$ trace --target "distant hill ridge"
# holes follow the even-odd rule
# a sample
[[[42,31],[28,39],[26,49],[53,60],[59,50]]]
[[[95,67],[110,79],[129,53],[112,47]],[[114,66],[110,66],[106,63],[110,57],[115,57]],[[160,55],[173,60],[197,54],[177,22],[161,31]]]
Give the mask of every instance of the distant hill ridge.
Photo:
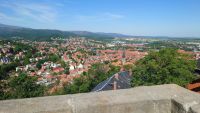
[[[116,37],[125,38],[133,38],[131,37],[138,38],[150,38],[167,39],[199,39],[200,37],[177,37],[159,36],[134,36],[122,34],[116,33],[110,33],[98,32],[80,31],[66,31],[50,29],[35,29],[22,27],[9,25],[1,24],[0,22],[0,39],[13,39],[13,37],[19,37],[24,39],[33,40],[50,40],[52,36],[53,37],[61,37],[66,38],[78,36],[90,38],[99,39],[111,39]]]
[[[7,25],[3,24],[0,24],[0,38],[3,39],[10,39],[14,37],[20,37],[25,39],[34,40],[50,40],[51,37],[62,37],[66,38],[78,36],[86,37],[91,38],[106,38],[123,37],[130,37],[132,36],[122,34],[112,33],[106,33],[100,32],[94,33],[96,32],[80,31],[63,31],[59,30],[41,29],[35,29],[22,27],[16,26]]]

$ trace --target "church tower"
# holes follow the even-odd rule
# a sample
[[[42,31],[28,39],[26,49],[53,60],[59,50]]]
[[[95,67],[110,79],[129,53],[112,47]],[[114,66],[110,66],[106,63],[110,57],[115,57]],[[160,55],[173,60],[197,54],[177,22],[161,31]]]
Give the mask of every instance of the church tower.
[[[126,56],[125,49],[123,49],[122,57],[121,61],[123,66],[126,62]]]

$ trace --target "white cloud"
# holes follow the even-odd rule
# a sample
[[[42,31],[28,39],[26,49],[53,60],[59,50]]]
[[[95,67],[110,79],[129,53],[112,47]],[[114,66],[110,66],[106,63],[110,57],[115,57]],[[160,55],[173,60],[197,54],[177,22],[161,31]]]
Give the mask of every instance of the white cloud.
[[[0,19],[3,20],[11,20],[12,21],[17,20],[21,20],[21,19],[16,17],[12,17],[0,12]]]
[[[122,19],[126,16],[122,15],[113,13],[107,13],[109,12],[95,15],[77,15],[76,18],[81,21],[103,21],[106,20],[104,21],[113,20],[117,20]]]
[[[15,15],[17,15],[21,17],[22,18],[28,18],[36,20],[42,22],[51,22],[55,21],[57,13],[56,10],[55,10],[51,7],[47,5],[43,4],[37,4],[29,3],[31,4],[15,3],[4,3],[6,4],[2,4],[1,7],[7,8],[15,12]]]
[[[2,13],[0,13],[0,19],[4,19],[8,18],[8,16]]]

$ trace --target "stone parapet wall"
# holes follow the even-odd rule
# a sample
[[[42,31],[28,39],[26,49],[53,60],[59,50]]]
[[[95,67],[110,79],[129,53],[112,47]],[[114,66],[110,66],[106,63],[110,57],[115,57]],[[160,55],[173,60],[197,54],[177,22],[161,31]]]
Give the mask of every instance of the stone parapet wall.
[[[53,96],[33,98],[23,99],[10,100],[0,101],[0,113],[200,113],[200,94],[192,92],[179,86],[172,84],[167,85],[149,86],[138,87],[129,89],[110,91],[78,94],[72,95]]]

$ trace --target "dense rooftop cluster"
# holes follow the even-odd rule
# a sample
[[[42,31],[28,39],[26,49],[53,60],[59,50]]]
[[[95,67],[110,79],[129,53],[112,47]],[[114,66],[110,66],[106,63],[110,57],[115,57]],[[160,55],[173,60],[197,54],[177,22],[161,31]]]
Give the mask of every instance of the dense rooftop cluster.
[[[11,41],[3,40],[0,42],[1,64],[0,76],[3,89],[3,92],[9,92],[12,88],[7,87],[14,87],[13,91],[18,89],[15,89],[14,85],[10,85],[9,83],[15,82],[15,78],[19,78],[30,79],[29,77],[33,78],[31,83],[35,83],[39,86],[45,86],[45,93],[42,93],[42,95],[48,95],[72,93],[78,93],[98,90],[100,91],[106,89],[119,89],[128,88],[134,85],[132,76],[137,77],[136,75],[142,75],[139,77],[149,77],[156,73],[158,70],[156,72],[152,71],[154,68],[154,64],[159,65],[163,64],[159,60],[158,56],[153,55],[150,59],[144,56],[149,56],[149,52],[154,51],[161,51],[159,50],[165,47],[158,48],[154,48],[151,44],[155,44],[161,41],[154,39],[140,39],[132,38],[125,39],[116,38],[112,40],[101,41],[82,37],[73,37],[75,38],[61,39],[58,38],[51,41],[40,41],[18,40]],[[182,54],[186,54],[191,56],[186,59],[190,61],[197,60],[198,62],[200,52],[196,51],[187,51],[180,48],[177,52]],[[141,85],[146,82],[155,82],[155,80],[146,81],[148,78],[139,78],[136,80],[144,80],[141,83],[137,81],[136,83]],[[169,58],[174,57],[169,55],[168,54],[166,50],[164,61],[169,56]],[[155,84],[166,83],[162,80],[155,83],[148,83],[151,84]],[[152,61],[147,60],[158,60],[157,64]],[[117,74],[119,75],[119,80],[114,76]],[[171,51],[170,54],[174,54],[175,51]],[[172,80],[166,81],[170,83],[174,80]],[[184,84],[188,82],[188,80],[185,80]],[[160,67],[156,69],[162,70]],[[193,74],[193,69],[190,70]],[[132,71],[134,75],[130,74]],[[162,75],[165,73],[161,71]],[[24,77],[25,74],[28,78]],[[191,89],[192,85],[188,88]],[[123,73],[129,73],[124,75]],[[143,62],[146,59],[147,61]],[[22,86],[18,84],[20,87]],[[145,64],[140,63],[142,62]]]

